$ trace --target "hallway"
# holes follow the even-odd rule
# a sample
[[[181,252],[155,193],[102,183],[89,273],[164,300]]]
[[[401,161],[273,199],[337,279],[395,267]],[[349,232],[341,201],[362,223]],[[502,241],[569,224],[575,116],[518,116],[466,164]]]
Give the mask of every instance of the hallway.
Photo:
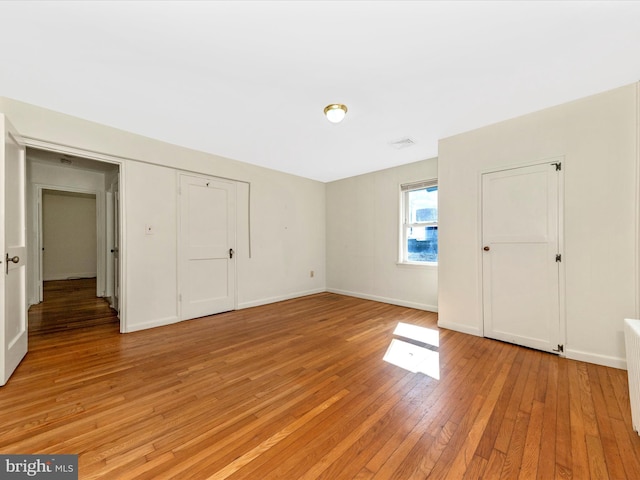
[[[29,335],[37,335],[110,324],[119,327],[119,320],[116,313],[103,298],[96,297],[96,278],[83,279],[48,281],[44,282],[44,301],[37,305],[33,305],[29,310]]]

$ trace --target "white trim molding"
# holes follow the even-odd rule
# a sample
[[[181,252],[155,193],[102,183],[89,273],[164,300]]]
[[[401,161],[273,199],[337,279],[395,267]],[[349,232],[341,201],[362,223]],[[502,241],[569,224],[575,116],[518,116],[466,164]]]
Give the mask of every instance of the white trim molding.
[[[453,322],[449,322],[438,320],[437,324],[439,328],[443,328],[456,331],[458,332],[475,336],[483,337],[483,330],[480,328],[473,327],[465,324],[461,324]]]
[[[627,363],[625,358],[614,357],[610,356],[597,354],[578,350],[574,350],[569,348],[565,348],[565,354],[566,358],[595,364],[615,368],[627,370]]]
[[[359,298],[400,306],[437,313],[439,308],[437,306],[408,301],[392,298],[349,291],[329,288],[325,291],[332,293]]]
[[[251,301],[238,303],[237,308],[238,310],[243,309],[259,306],[270,304],[278,302],[306,296],[326,292],[326,289],[314,289],[278,296],[265,298]]]
[[[170,325],[176,323],[181,322],[178,316],[170,316],[172,317],[167,317],[156,319],[149,321],[140,323],[136,323],[130,327],[120,333],[130,333],[143,330]]]

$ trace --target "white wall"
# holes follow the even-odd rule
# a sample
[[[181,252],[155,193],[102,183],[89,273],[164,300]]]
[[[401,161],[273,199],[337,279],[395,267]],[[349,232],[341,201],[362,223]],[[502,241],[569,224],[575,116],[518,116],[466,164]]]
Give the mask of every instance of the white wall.
[[[175,171],[169,168],[161,167],[130,161],[127,165],[126,190],[126,248],[121,252],[120,259],[127,264],[126,297],[129,329],[141,329],[171,323],[178,321],[177,282],[177,192]],[[153,225],[155,231],[154,235],[145,235],[145,224]]]
[[[442,140],[439,144],[439,211],[440,215],[439,326],[479,335],[483,334],[481,283],[480,174],[485,171],[536,162],[553,157],[563,157],[564,183],[564,243],[565,295],[564,322],[565,350],[567,357],[624,368],[623,318],[638,316],[638,102],[637,85],[634,84]]]
[[[245,287],[238,290],[238,304],[242,308],[326,290],[326,253],[325,184],[263,169],[258,176],[254,176],[251,185],[251,259],[247,259],[249,245],[239,244],[240,252],[238,268],[238,281]],[[248,223],[246,201],[243,192],[247,190],[247,185],[239,184],[238,210],[240,214],[238,221],[239,239],[247,238]],[[260,292],[259,297],[250,292]],[[309,275],[313,269],[314,277]]]
[[[92,195],[45,190],[42,195],[43,253],[43,280],[59,280],[71,278],[87,278],[96,277],[97,271],[96,196]]]
[[[177,305],[176,278],[177,247],[176,242],[177,171],[181,170],[238,180],[238,192],[237,299],[240,308],[308,294],[325,290],[325,187],[322,183],[169,144],[5,98],[0,97],[0,109],[24,137],[45,141],[123,158],[120,192],[124,210],[124,268],[125,272],[122,313],[125,319],[124,331],[131,331],[172,322],[176,319]],[[157,228],[154,236],[144,236],[145,223],[151,223]],[[249,185],[250,183],[251,254],[249,259]],[[315,277],[309,278],[309,270],[315,270]]]
[[[327,184],[327,286],[329,291],[437,312],[438,268],[433,266],[398,265],[400,214],[400,184],[437,178],[437,158],[332,182]]]
[[[75,188],[93,192],[100,192],[104,191],[105,174],[101,172],[96,172],[68,167],[61,164],[48,163],[37,161],[33,161],[28,164],[30,169],[29,176],[29,180],[32,185],[39,184],[59,187],[62,189],[66,188],[73,189]],[[26,157],[30,158],[29,150]]]

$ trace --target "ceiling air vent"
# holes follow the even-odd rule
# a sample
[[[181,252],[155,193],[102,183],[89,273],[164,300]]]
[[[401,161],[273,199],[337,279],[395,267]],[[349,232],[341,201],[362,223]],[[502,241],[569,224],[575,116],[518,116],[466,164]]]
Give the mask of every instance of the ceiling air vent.
[[[405,137],[400,139],[389,142],[389,145],[398,150],[409,147],[415,144],[416,142],[410,138],[409,137]]]

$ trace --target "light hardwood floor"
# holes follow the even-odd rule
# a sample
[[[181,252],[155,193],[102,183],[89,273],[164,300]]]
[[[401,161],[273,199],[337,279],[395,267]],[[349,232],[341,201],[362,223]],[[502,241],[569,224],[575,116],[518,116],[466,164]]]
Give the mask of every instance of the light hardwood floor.
[[[117,322],[73,323],[71,317],[82,314],[70,306],[63,328],[32,329],[28,355],[7,385],[0,389],[0,453],[78,453],[81,479],[426,479],[507,478],[640,479],[640,438],[631,428],[626,372],[579,362],[499,342],[439,329],[439,348],[429,347],[439,360],[439,380],[382,361],[398,321],[437,330],[437,314],[326,293],[129,334],[119,335]]]

